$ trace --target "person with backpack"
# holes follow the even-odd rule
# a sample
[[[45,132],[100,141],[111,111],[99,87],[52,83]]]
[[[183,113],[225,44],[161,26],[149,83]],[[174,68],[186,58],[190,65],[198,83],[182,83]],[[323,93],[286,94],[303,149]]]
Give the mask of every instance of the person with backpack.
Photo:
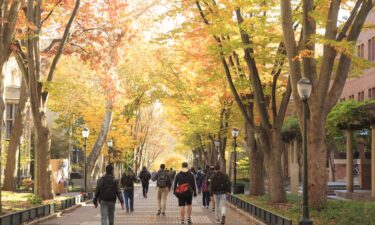
[[[123,174],[121,180],[121,185],[124,190],[124,196],[125,202],[126,210],[127,214],[129,211],[132,212],[134,211],[134,184],[137,180],[136,181],[136,177],[132,169],[129,169],[128,172]]]
[[[216,164],[215,169],[215,170],[211,177],[211,179],[210,192],[214,194],[213,195],[215,200],[215,213],[216,223],[218,223],[225,224],[226,204],[226,198],[227,194],[231,192],[231,183],[229,179],[229,176],[220,170],[220,166]]]
[[[191,216],[192,212],[192,198],[197,196],[197,192],[195,175],[191,172],[189,171],[187,162],[183,162],[185,163],[182,163],[182,168],[180,172],[176,175],[174,185],[173,192],[176,196],[178,199],[178,204],[180,208],[180,213],[181,221],[180,225],[185,223],[185,206],[187,206],[187,222],[188,224],[192,224]]]
[[[211,190],[211,176],[213,175],[214,171],[214,166],[210,166],[205,179],[206,179],[207,186],[209,194],[210,201],[212,206],[211,210],[214,211],[215,211],[215,200],[213,194]]]
[[[166,205],[168,194],[171,188],[172,184],[169,174],[168,170],[165,169],[165,164],[161,164],[160,167],[159,171],[155,173],[155,174],[152,178],[153,181],[156,181],[157,188],[157,192],[158,208],[157,216],[161,215],[165,216]]]
[[[170,178],[172,183],[174,183],[174,180],[176,175],[176,171],[173,170],[173,168],[170,168],[169,173]]]
[[[198,167],[198,169],[196,173],[196,179],[198,190],[198,194],[201,194],[203,174],[202,175],[201,167]]]
[[[203,207],[206,207],[204,208],[209,209],[210,203],[210,197],[209,188],[208,179],[206,179],[208,175],[210,166],[207,165],[204,171],[202,178],[201,191],[202,189],[202,199]]]
[[[106,165],[106,174],[98,180],[93,201],[95,208],[97,208],[100,202],[101,225],[107,225],[107,219],[110,225],[114,225],[114,214],[115,212],[116,196],[120,202],[122,210],[124,210],[124,201],[120,189],[118,180],[116,180],[113,174],[113,165]]]
[[[142,185],[142,189],[144,198],[147,198],[147,196],[149,185],[149,180],[151,179],[151,175],[150,173],[145,166],[144,166],[141,171],[139,175],[139,179],[141,180]]]

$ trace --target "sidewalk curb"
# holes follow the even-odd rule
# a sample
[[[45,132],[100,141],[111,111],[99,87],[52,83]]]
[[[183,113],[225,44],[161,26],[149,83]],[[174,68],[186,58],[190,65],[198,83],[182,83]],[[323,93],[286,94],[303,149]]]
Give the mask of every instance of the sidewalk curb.
[[[245,217],[252,222],[256,224],[254,225],[267,225],[267,224],[263,222],[249,214],[245,212],[239,208],[228,202],[225,204],[231,209]]]
[[[83,202],[81,203],[55,213],[48,216],[37,219],[28,223],[23,224],[26,225],[37,225],[41,223],[55,218],[60,217],[64,214],[67,213],[69,213],[81,207],[85,204],[91,203],[94,200],[89,200],[85,202]]]

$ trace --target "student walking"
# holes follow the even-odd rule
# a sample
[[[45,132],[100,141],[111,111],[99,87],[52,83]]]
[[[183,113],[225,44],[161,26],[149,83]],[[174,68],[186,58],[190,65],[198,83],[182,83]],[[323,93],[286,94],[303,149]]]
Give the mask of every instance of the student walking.
[[[209,166],[207,165],[204,171],[202,178],[201,191],[202,189],[202,197],[203,207],[206,207],[204,208],[209,209],[210,201],[209,184],[207,182],[207,178],[206,180],[209,170]]]
[[[142,185],[142,189],[144,198],[147,198],[147,195],[149,187],[149,180],[151,179],[151,175],[150,173],[145,166],[144,166],[141,171],[139,177],[141,181]]]
[[[176,175],[173,189],[175,194],[178,199],[178,204],[180,208],[180,212],[181,224],[185,224],[185,206],[187,206],[187,222],[188,224],[192,224],[191,216],[192,212],[192,198],[197,196],[196,182],[195,175],[191,172],[189,171],[187,162],[183,162],[185,163],[182,163],[182,168],[180,172]]]
[[[219,224],[217,223],[225,224],[226,204],[226,198],[227,194],[231,192],[231,183],[229,179],[229,176],[221,171],[219,165],[217,165],[216,167],[215,165],[215,170],[211,177],[211,181],[210,190],[213,194],[215,203],[215,213],[216,223]]]
[[[209,194],[208,194],[210,199],[212,208],[211,209],[213,212],[215,209],[215,200],[212,192],[211,189],[210,184],[211,186],[211,178],[214,172],[214,167],[212,166],[210,166],[205,178],[207,187],[208,189]]]
[[[136,177],[133,171],[129,168],[128,172],[123,174],[121,180],[121,184],[124,190],[124,196],[125,202],[126,210],[127,214],[129,211],[132,212],[134,211],[134,184],[136,181]]]
[[[198,169],[196,173],[196,179],[198,191],[198,194],[201,194],[202,181],[203,177],[203,173],[200,166],[199,168],[198,166]]]
[[[157,191],[158,211],[156,215],[161,215],[165,216],[166,205],[168,194],[171,188],[172,183],[169,175],[168,170],[165,169],[165,164],[161,164],[160,167],[159,171],[155,173],[155,174],[152,178],[153,181],[156,181],[157,189]]]
[[[113,174],[113,165],[106,165],[106,174],[98,180],[93,201],[95,208],[97,208],[100,202],[101,225],[107,225],[107,219],[110,225],[114,225],[114,214],[115,212],[116,196],[120,202],[122,210],[124,210],[124,201],[120,189],[119,185],[118,180],[116,180]]]

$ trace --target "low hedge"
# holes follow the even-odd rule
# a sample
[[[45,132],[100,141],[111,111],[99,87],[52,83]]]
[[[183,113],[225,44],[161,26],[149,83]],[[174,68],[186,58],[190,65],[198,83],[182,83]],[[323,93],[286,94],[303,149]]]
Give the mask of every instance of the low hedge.
[[[375,225],[375,203],[371,202],[350,201],[332,200],[328,200],[324,208],[317,210],[319,209],[310,208],[310,216],[313,221],[314,225]],[[268,196],[252,197],[240,195],[240,198],[288,218],[292,219],[294,224],[298,224],[302,214],[302,199],[300,196],[292,195],[288,195],[286,203],[274,204],[270,204],[268,201]]]

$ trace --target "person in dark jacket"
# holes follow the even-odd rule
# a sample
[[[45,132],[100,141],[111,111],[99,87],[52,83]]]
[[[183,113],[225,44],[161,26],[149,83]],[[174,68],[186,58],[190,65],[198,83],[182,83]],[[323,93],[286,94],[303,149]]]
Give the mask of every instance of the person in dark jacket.
[[[209,209],[210,201],[209,184],[207,182],[207,176],[210,169],[209,165],[206,165],[206,167],[203,173],[201,185],[202,195],[202,199],[203,207],[206,207],[204,208]]]
[[[113,165],[106,165],[106,174],[98,180],[93,201],[95,208],[99,207],[98,206],[98,202],[100,203],[101,225],[107,225],[107,219],[110,225],[114,225],[114,219],[116,196],[120,202],[122,210],[124,210],[124,202],[119,185],[119,182],[115,178],[113,174]]]
[[[212,206],[211,210],[214,211],[215,211],[215,200],[213,194],[210,190],[211,190],[211,177],[215,171],[214,170],[214,166],[210,166],[209,171],[207,173],[205,178],[207,187],[208,187],[209,192],[210,200]]]
[[[214,197],[215,207],[215,213],[216,223],[218,223],[225,224],[226,202],[226,198],[227,194],[231,192],[231,183],[229,179],[229,176],[220,170],[220,166],[216,164],[214,173],[211,176],[210,192],[212,193]]]
[[[134,184],[136,181],[136,177],[132,169],[129,169],[127,173],[124,173],[121,179],[121,185],[124,190],[124,195],[126,210],[126,212],[133,212],[134,208]]]
[[[174,185],[174,190],[173,188],[174,193],[178,198],[178,204],[180,208],[181,224],[184,224],[185,218],[185,206],[187,206],[187,212],[188,216],[187,220],[188,224],[192,224],[191,216],[192,212],[192,198],[197,196],[197,192],[195,175],[189,171],[188,164],[189,163],[185,162],[183,163],[182,164],[182,168],[180,172],[176,175]]]
[[[143,193],[144,198],[147,198],[147,195],[149,186],[149,182],[151,178],[151,174],[150,173],[147,169],[146,167],[143,167],[140,173],[139,178],[141,180]]]
[[[203,177],[203,173],[200,166],[199,168],[198,166],[198,169],[196,173],[196,179],[198,190],[198,194],[202,193],[201,192],[202,183]]]

